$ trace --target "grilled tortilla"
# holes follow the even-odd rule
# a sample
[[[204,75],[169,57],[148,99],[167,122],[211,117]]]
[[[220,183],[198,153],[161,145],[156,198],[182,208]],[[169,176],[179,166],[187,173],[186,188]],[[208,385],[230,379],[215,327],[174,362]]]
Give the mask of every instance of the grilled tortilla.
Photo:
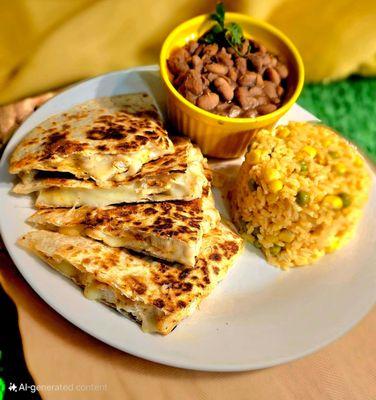
[[[207,296],[224,276],[241,249],[242,240],[228,228],[221,224],[204,236],[201,254],[193,268],[182,268],[180,264],[166,264],[144,256],[136,256],[125,250],[110,247],[88,238],[69,236],[47,231],[32,231],[20,238],[19,244],[32,251],[54,268],[83,288],[86,297],[100,301],[112,306],[120,312],[131,316],[142,324],[142,329],[147,332],[157,332],[167,335],[182,320],[195,310],[203,298]]]
[[[192,145],[188,139],[177,137],[173,139],[175,149],[175,153],[163,157],[145,164],[137,174],[121,182],[107,181],[100,184],[92,180],[81,180],[65,174],[40,172],[33,175],[21,176],[22,181],[13,188],[14,193],[26,194],[36,191],[40,191],[36,201],[36,207],[40,208],[57,207],[69,207],[86,205],[94,207],[100,207],[122,203],[177,200],[192,200],[201,197],[203,187],[207,182],[205,175],[204,165],[205,161],[200,150]]]
[[[75,106],[61,114],[52,116],[33,129],[18,146],[11,157],[9,171],[13,174],[21,173],[25,175],[39,171],[53,171],[66,172],[77,178],[84,179],[91,179],[98,182],[107,181],[121,181],[128,177],[136,174],[144,164],[174,151],[173,145],[163,127],[157,111],[150,96],[142,93],[98,98]]]
[[[123,247],[147,254],[167,261],[178,262],[188,266],[193,266],[200,249],[202,241],[202,236],[216,226],[220,219],[219,214],[215,207],[213,198],[208,186],[204,188],[202,198],[188,201],[131,204],[101,208],[82,207],[75,209],[49,209],[37,211],[27,221],[41,229],[57,231],[63,234],[72,235],[85,235],[103,242],[112,247]]]

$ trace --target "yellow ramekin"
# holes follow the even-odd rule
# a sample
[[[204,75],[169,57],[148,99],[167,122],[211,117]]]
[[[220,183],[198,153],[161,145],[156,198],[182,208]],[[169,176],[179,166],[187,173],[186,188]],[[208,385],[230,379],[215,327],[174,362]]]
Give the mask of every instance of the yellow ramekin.
[[[304,80],[304,69],[302,60],[298,51],[291,41],[280,31],[266,22],[239,13],[226,13],[226,23],[235,22],[241,26],[246,37],[252,38],[265,45],[268,50],[276,54],[288,65],[289,75],[287,79],[287,89],[283,105],[275,111],[269,114],[253,118],[231,118],[214,114],[196,106],[184,98],[173,86],[170,80],[167,61],[172,50],[177,47],[182,47],[190,40],[195,40],[210,28],[214,22],[209,19],[209,15],[202,15],[186,21],[173,30],[165,40],[160,53],[160,65],[162,78],[167,88],[167,108],[169,120],[177,131],[190,137],[201,149],[205,155],[222,158],[236,158],[243,154],[254,133],[261,128],[272,127],[291,107],[297,99],[302,89]]]

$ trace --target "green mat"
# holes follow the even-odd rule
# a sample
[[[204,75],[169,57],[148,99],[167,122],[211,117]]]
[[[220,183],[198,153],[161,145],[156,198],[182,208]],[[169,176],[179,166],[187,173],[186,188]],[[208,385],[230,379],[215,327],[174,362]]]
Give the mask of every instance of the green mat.
[[[359,146],[370,159],[376,162],[376,78],[363,78],[353,77],[346,80],[325,84],[306,84],[298,101],[298,103],[303,107],[310,111],[326,124],[340,132],[347,138]]]

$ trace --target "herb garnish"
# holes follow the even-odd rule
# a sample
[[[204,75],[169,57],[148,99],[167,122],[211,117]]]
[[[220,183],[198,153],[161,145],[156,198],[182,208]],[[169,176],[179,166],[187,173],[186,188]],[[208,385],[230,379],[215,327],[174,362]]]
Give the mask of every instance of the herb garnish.
[[[230,46],[239,54],[242,44],[245,39],[244,37],[242,28],[236,23],[232,22],[226,26],[225,23],[225,12],[223,3],[219,2],[216,6],[216,12],[212,14],[209,17],[217,23],[199,39],[199,41],[207,44],[211,44],[216,43],[219,45],[226,47]]]

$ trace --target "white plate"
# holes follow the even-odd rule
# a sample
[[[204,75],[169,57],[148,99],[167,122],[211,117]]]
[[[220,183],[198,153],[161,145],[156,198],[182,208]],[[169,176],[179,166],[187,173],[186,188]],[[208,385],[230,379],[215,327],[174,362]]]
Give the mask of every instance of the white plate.
[[[164,93],[157,67],[144,67],[108,74],[80,83],[52,99],[34,113],[17,131],[6,148],[1,163],[0,194],[1,198],[0,217],[2,237],[13,260],[24,277],[32,287],[47,303],[68,320],[91,335],[116,348],[146,359],[173,366],[199,370],[220,371],[235,371],[262,368],[296,359],[316,350],[342,335],[364,316],[375,302],[376,241],[376,186],[374,181],[371,197],[356,236],[343,250],[326,256],[312,268],[308,267],[282,272],[266,263],[262,257],[250,246],[246,249],[226,278],[219,286],[202,304],[199,310],[181,324],[167,337],[142,333],[138,325],[103,305],[86,299],[79,288],[15,244],[18,237],[31,229],[24,221],[33,211],[31,197],[10,195],[13,178],[7,173],[8,158],[15,146],[29,130],[52,114],[59,113],[75,104],[97,97],[130,92],[147,91],[153,95],[163,111]],[[314,117],[295,105],[285,119],[308,120]]]

